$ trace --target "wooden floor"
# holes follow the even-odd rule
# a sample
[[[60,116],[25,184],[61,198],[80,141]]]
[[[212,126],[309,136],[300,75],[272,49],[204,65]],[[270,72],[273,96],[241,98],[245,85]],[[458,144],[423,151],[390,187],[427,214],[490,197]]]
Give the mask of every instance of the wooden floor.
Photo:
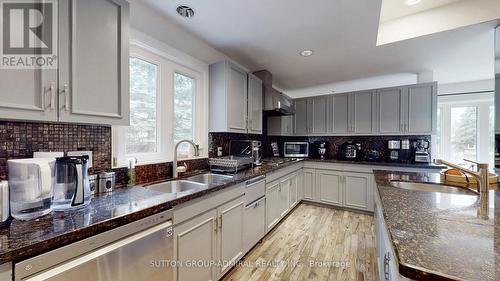
[[[301,204],[279,225],[271,232],[242,260],[241,264],[235,267],[227,274],[223,280],[361,280],[378,280],[376,270],[374,242],[373,217],[368,215],[306,204]]]

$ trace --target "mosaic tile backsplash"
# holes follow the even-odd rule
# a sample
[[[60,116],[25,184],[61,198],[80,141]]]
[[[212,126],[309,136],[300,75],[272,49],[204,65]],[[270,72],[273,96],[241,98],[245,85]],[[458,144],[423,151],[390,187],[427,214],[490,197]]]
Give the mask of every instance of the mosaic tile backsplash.
[[[41,123],[0,121],[0,179],[4,180],[8,177],[7,159],[29,158],[33,158],[33,152],[40,151],[65,151],[88,150],[93,151],[93,167],[91,172],[95,173],[103,171],[109,171],[111,167],[111,127],[106,126],[51,123]]]
[[[264,157],[273,157],[271,146],[271,142],[277,142],[281,157],[283,157],[283,146],[285,141],[300,141],[309,142],[310,150],[309,156],[315,158],[314,143],[322,141],[327,143],[327,151],[325,157],[328,159],[340,159],[339,155],[341,145],[348,141],[352,141],[361,145],[361,150],[377,150],[380,154],[380,161],[384,161],[388,159],[389,152],[387,148],[387,140],[394,140],[410,139],[410,142],[419,139],[431,140],[431,136],[427,135],[403,137],[404,136],[323,136],[319,137],[311,136],[307,137],[295,136],[267,136],[247,134],[227,133],[209,133],[209,157],[216,157],[217,147],[223,147],[223,155],[229,155],[229,141],[236,139],[241,140],[245,139],[254,140],[261,140]],[[401,159],[401,162],[411,162],[411,155],[406,159]]]

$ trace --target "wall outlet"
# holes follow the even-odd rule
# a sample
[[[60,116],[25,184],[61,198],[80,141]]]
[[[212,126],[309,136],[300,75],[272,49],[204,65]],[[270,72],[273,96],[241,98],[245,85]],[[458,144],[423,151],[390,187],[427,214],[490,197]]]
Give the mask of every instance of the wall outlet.
[[[217,156],[220,157],[221,157],[223,153],[222,154],[222,149],[224,148],[221,147],[217,147]]]

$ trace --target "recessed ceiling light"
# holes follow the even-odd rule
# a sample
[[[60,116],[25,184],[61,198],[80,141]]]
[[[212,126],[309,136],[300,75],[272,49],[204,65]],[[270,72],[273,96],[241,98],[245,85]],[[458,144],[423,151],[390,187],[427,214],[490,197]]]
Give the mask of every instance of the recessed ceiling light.
[[[300,51],[300,55],[304,57],[307,57],[313,55],[314,51],[313,53],[313,50],[307,49]]]
[[[417,4],[421,2],[421,0],[407,0],[405,1],[406,5],[412,6]]]
[[[178,6],[176,10],[177,10],[177,13],[183,17],[189,18],[194,16],[194,10],[191,8],[187,6],[181,5],[183,6]]]

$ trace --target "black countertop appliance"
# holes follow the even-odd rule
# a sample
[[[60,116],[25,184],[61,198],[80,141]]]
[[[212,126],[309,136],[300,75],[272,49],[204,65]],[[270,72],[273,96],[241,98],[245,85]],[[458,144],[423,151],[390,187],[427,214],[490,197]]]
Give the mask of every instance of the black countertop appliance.
[[[361,146],[360,144],[356,144],[351,141],[347,141],[341,145],[340,153],[339,158],[342,160],[351,160],[351,161],[360,159],[361,153]]]

